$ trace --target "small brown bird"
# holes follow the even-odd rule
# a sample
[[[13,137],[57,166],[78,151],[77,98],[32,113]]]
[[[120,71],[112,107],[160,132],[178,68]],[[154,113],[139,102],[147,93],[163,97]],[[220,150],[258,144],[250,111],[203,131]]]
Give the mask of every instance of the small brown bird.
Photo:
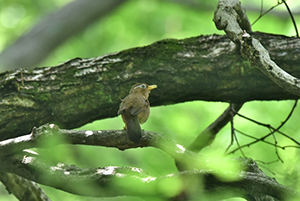
[[[133,85],[129,93],[122,101],[119,108],[118,113],[122,115],[122,118],[125,124],[124,130],[125,129],[126,129],[129,140],[133,141],[133,142],[137,143],[140,141],[141,137],[141,129],[140,124],[146,122],[149,116],[150,112],[150,104],[148,100],[149,95],[151,90],[157,88],[157,85],[148,85],[144,83],[139,83],[134,85]]]

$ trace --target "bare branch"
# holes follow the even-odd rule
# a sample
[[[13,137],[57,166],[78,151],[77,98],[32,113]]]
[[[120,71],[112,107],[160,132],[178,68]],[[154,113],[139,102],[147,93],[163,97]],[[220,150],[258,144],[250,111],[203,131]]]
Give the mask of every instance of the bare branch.
[[[242,135],[243,135],[249,138],[253,139],[258,142],[259,141],[266,144],[271,145],[271,146],[279,148],[284,150],[286,148],[283,146],[281,146],[277,144],[269,142],[264,140],[266,138],[258,138],[246,133],[241,131],[237,129],[235,129],[235,131]]]
[[[287,10],[289,14],[293,24],[295,31],[297,37],[299,38],[299,34],[297,26],[297,24],[291,11],[287,3],[286,4],[286,0],[282,0],[282,1],[286,7]]]
[[[234,109],[234,111],[239,111],[243,104],[232,104],[211,124],[203,131],[198,135],[196,139],[192,142],[188,149],[194,152],[199,152],[205,147],[210,145],[214,140],[218,132],[230,121],[231,117],[232,106]]]
[[[238,179],[224,182],[213,175],[219,172],[210,168],[214,165],[208,163],[219,163],[219,161],[207,160],[202,160],[196,155],[191,153],[183,147],[161,135],[150,132],[145,132],[140,146],[154,146],[161,149],[179,161],[185,163],[189,162],[191,170],[165,176],[154,177],[145,173],[142,169],[131,167],[112,167],[83,169],[72,165],[67,165],[59,163],[55,165],[49,164],[45,158],[41,155],[27,153],[25,155],[18,153],[22,148],[41,147],[44,141],[56,137],[65,137],[62,142],[55,141],[51,146],[55,146],[61,144],[76,144],[97,145],[121,148],[129,148],[133,147],[132,143],[126,139],[126,133],[123,131],[80,131],[64,130],[50,124],[33,130],[32,134],[26,136],[0,142],[0,160],[5,162],[0,164],[0,171],[8,172],[16,174],[30,180],[75,194],[81,195],[102,197],[126,195],[142,196],[175,197],[187,190],[190,177],[200,181],[204,178],[204,182],[195,182],[199,184],[205,184],[203,192],[211,192],[220,189],[234,190],[235,194],[242,197],[251,197],[255,200],[267,196],[271,196],[277,199],[282,200],[292,196],[299,196],[296,192],[281,185],[271,178],[267,177],[259,169],[254,161],[250,159],[240,159],[236,162],[241,163],[245,171],[229,172],[225,174],[233,176]],[[162,193],[158,185],[167,180],[173,178],[177,181],[186,183],[178,191],[171,195]],[[97,186],[97,192],[91,186]],[[196,187],[198,192],[202,188]],[[5,148],[6,152],[2,153]]]
[[[240,147],[240,143],[239,142],[235,131],[234,122],[234,108],[232,104],[231,105],[231,110],[230,114],[231,118],[230,117],[231,129],[231,141],[229,145],[226,150],[226,153],[231,146],[232,146],[234,141],[235,141],[238,147]],[[243,157],[246,158],[246,157],[242,149],[239,149]]]
[[[283,3],[284,2],[279,2],[278,0],[277,4],[268,9],[267,11],[263,12],[263,0],[261,0],[261,5],[260,14],[256,20],[254,20],[254,22],[250,25],[252,26],[265,15],[271,11],[275,8]]]
[[[269,144],[274,145],[277,154],[277,148],[286,149],[284,148],[291,147],[296,148],[300,148],[300,142],[299,142],[295,139],[289,135],[286,134],[279,130],[286,124],[286,123],[290,118],[294,112],[295,109],[297,105],[298,101],[295,101],[295,102],[291,110],[283,122],[276,128],[272,126],[269,124],[263,123],[245,116],[234,111],[237,115],[249,121],[261,126],[268,128],[268,129],[272,131],[260,138],[252,138],[256,140],[241,146],[235,149],[228,153],[230,154],[245,147],[248,147],[256,143],[261,141],[266,143]],[[264,140],[270,136],[274,136],[275,133],[278,133],[283,136],[289,139],[297,145],[297,146],[292,145],[284,146],[280,146],[276,143],[276,139],[275,141],[275,144],[270,143]],[[248,135],[244,133],[240,131],[238,131],[242,134],[246,136]]]
[[[142,131],[142,137],[141,141],[138,145],[127,139],[127,135],[125,130],[109,130],[93,131],[71,130],[59,129],[55,124],[47,124],[37,128],[33,128],[32,133],[27,135],[11,139],[0,141],[0,155],[11,155],[20,152],[25,149],[34,148],[47,148],[47,142],[55,141],[57,143],[50,146],[56,146],[64,144],[77,144],[98,146],[113,147],[122,150],[139,147],[146,147],[151,146],[159,148],[168,154],[173,158],[182,162],[186,169],[197,168],[199,169],[204,168],[203,158],[198,156],[190,151],[186,150],[186,148],[161,134],[148,131]],[[62,140],[52,140],[57,138]]]
[[[229,38],[234,42],[240,46],[240,51],[243,57],[247,59],[251,64],[259,69],[269,78],[273,81],[279,86],[288,91],[298,96],[300,95],[300,80],[280,68],[275,62],[271,60],[268,52],[258,40],[250,36],[250,34],[245,32],[239,23],[239,10],[242,10],[239,0],[220,0],[218,7],[215,13],[214,20],[217,28],[225,31]]]

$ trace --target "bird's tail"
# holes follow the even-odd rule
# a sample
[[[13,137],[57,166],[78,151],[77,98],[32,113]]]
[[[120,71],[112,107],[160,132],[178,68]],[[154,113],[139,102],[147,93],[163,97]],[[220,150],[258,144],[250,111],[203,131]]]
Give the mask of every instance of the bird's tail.
[[[127,133],[129,140],[130,140],[136,143],[140,143],[139,142],[141,138],[141,128],[137,117],[136,115],[134,116],[127,121]]]

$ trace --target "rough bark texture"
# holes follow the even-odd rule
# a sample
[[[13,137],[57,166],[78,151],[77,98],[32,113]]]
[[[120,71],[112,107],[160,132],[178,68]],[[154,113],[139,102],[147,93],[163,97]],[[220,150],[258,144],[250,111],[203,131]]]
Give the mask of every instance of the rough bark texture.
[[[0,139],[5,139],[27,133],[34,127],[50,122],[56,123],[63,128],[75,128],[97,119],[116,116],[120,99],[126,95],[132,84],[139,82],[144,82],[158,85],[158,89],[151,94],[150,101],[152,106],[170,104],[193,100],[221,101],[238,103],[255,100],[275,100],[298,99],[296,95],[291,94],[280,88],[254,67],[251,67],[249,62],[243,60],[235,50],[235,45],[225,36],[212,35],[208,36],[202,36],[179,40],[172,39],[160,41],[148,46],[129,49],[124,51],[95,58],[86,59],[76,58],[54,67],[38,68],[30,70],[19,70],[1,73],[0,78]],[[254,37],[260,40],[269,51],[273,60],[285,70],[297,77],[300,77],[300,71],[298,67],[300,60],[298,50],[300,46],[300,39],[261,33],[254,33]]]
[[[215,10],[214,20],[216,27],[221,30],[224,30],[227,35],[235,44],[239,46],[239,50],[242,56],[250,62],[252,67],[256,67],[279,86],[287,91],[296,95],[300,97],[300,79],[292,75],[285,71],[279,66],[270,58],[268,50],[266,50],[260,42],[260,41],[253,37],[245,31],[250,31],[250,22],[249,22],[244,9],[241,6],[240,1],[236,0],[220,0],[216,12]],[[248,22],[245,27],[245,22]]]

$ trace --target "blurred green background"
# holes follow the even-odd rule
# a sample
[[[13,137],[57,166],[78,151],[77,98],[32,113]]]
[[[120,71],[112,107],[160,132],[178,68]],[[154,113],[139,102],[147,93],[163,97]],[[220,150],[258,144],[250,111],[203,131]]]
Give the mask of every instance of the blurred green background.
[[[180,39],[205,34],[225,34],[216,29],[212,20],[217,1],[210,1],[190,0],[195,4],[189,5],[185,1],[141,0],[130,0],[101,20],[95,23],[83,32],[73,37],[63,44],[38,66],[50,66],[59,64],[69,59],[77,57],[86,58],[99,56],[133,47],[147,45],[159,40],[167,38],[175,38]],[[172,159],[160,150],[152,148],[141,148],[123,151],[109,148],[86,146],[61,146],[48,151],[49,155],[53,161],[76,165],[80,167],[131,166],[142,168],[151,175],[158,176],[176,172],[176,168]],[[182,145],[189,145],[197,135],[218,117],[228,105],[228,103],[196,101],[173,105],[156,107],[152,108],[149,120],[143,125],[143,129],[162,133],[175,140]],[[70,0],[37,1],[23,0],[0,0],[0,52],[44,17],[70,2]],[[300,188],[300,172],[298,166],[300,159],[300,153],[298,149],[292,148],[278,151],[284,163],[278,161],[271,164],[266,163],[278,160],[274,146],[259,143],[243,149],[246,156],[260,161],[261,167],[266,174],[277,179],[280,183],[293,188]],[[257,120],[276,127],[285,119],[293,105],[294,101],[269,101],[263,102],[256,101],[245,104],[240,113]],[[294,28],[284,6],[280,5],[270,13],[262,18],[253,26],[253,30],[291,36],[295,35]],[[214,143],[200,152],[213,158],[225,156],[226,149],[230,143],[230,127],[226,126],[218,135]],[[121,201],[128,200],[139,201],[142,199],[131,197],[103,198],[95,198],[76,196],[45,186],[41,186],[52,200],[98,200]],[[121,118],[117,117],[93,122],[77,129],[101,130],[106,129],[121,129],[123,125]],[[261,137],[270,131],[238,117],[234,119],[236,128],[252,136]],[[300,131],[299,127],[300,117],[300,108],[298,107],[286,125],[282,128],[283,132],[300,141]],[[243,0],[242,4],[246,9],[251,23],[257,18],[260,12],[261,0],[249,1]],[[18,200],[13,196],[8,194],[4,186],[0,184],[0,200],[7,201]],[[297,22],[300,22],[299,9],[300,3],[296,1],[288,1],[290,8],[298,14],[294,16]],[[279,145],[295,145],[289,140],[276,133],[276,139]],[[277,0],[263,2],[265,10],[276,4]],[[251,141],[248,137],[237,135],[241,145]],[[241,157],[240,151],[227,157]],[[271,136],[268,141],[275,142]],[[243,199],[231,198],[230,201]],[[230,150],[236,147],[235,143]]]

